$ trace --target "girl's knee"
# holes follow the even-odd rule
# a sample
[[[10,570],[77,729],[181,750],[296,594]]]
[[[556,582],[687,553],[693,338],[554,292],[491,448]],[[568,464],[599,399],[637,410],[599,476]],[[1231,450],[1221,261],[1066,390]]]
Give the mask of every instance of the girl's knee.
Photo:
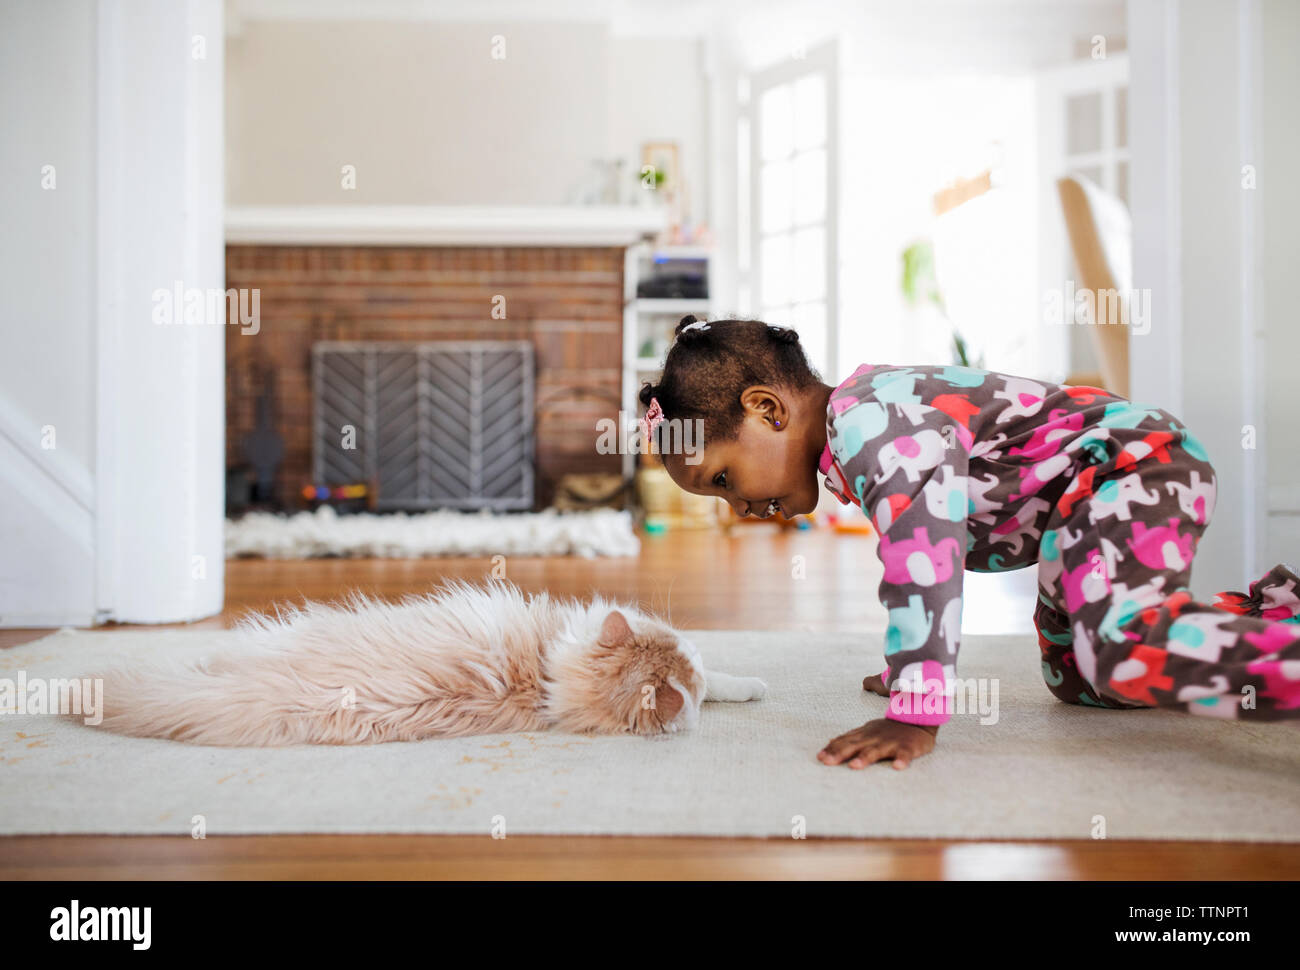
[[[1074,705],[1114,709],[1130,709],[1143,707],[1117,695],[1099,690],[1095,684],[1088,681],[1077,669],[1077,658],[1072,650],[1061,650],[1045,655],[1042,662],[1042,670],[1044,681],[1051,693],[1061,702]]]
[[[1053,670],[1045,660],[1043,664],[1043,672],[1044,680],[1050,692],[1061,702],[1076,705],[1093,704],[1088,698],[1086,685],[1072,677],[1067,677],[1058,670]]]

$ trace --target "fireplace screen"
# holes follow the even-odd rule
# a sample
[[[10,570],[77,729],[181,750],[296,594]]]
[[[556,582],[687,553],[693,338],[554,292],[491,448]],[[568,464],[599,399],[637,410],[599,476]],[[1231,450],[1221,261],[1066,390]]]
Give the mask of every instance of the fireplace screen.
[[[320,342],[313,345],[313,467],[316,485],[370,484],[377,489],[376,508],[391,510],[464,509],[531,509],[534,503],[533,349],[529,341],[443,341],[435,342]]]

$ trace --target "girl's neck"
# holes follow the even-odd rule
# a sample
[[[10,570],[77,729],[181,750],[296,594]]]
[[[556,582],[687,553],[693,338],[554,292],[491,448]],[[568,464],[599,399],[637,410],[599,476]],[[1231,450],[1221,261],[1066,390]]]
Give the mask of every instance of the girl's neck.
[[[822,383],[813,389],[808,397],[809,417],[808,439],[811,453],[814,457],[814,461],[819,461],[827,444],[826,415],[830,395],[835,390],[834,386]]]

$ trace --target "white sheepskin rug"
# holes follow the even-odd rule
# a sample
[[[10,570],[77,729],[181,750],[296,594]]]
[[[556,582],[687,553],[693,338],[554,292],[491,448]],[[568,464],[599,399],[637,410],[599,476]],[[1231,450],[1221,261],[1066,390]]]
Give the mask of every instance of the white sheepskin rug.
[[[277,559],[296,559],[325,557],[404,558],[505,555],[524,556],[574,555],[586,558],[637,555],[640,547],[629,511],[608,509],[579,511],[544,510],[534,513],[463,512],[444,510],[411,514],[399,512],[388,514],[363,513],[340,515],[327,505],[312,512],[303,511],[290,516],[256,512],[226,522],[225,541],[227,558],[254,556]]]

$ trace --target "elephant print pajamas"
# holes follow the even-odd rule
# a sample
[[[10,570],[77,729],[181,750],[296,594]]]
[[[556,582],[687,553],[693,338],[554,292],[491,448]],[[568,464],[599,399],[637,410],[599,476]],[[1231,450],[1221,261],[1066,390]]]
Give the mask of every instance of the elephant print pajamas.
[[[1176,707],[1207,716],[1271,720],[1300,716],[1300,578],[1287,566],[1277,566],[1244,592],[1220,592],[1215,606],[1197,602],[1186,588],[1196,546],[1214,511],[1217,478],[1199,441],[1173,416],[1090,387],[1059,385],[960,366],[863,365],[831,392],[827,407],[827,444],[820,461],[826,488],[843,503],[859,505],[877,530],[884,574],[878,593],[888,613],[883,677],[890,690],[888,718],[914,724],[942,724],[950,719],[961,623],[963,570],[1002,571],[1039,564],[1039,596],[1034,618],[1047,686],[1063,702],[1113,708]]]

